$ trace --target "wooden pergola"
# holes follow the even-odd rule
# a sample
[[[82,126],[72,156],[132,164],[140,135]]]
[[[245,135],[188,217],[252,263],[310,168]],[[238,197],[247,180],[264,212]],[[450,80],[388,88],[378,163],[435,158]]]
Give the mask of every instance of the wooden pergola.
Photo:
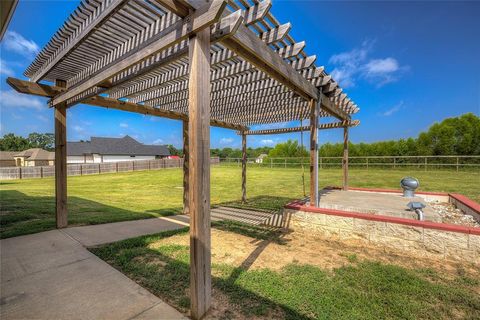
[[[242,199],[246,200],[246,136],[254,134],[270,134],[310,130],[310,170],[311,180],[310,195],[311,205],[318,204],[318,156],[317,129],[344,128],[344,188],[348,186],[348,128],[359,124],[350,117],[359,110],[323,67],[316,66],[316,57],[306,55],[304,42],[296,42],[289,33],[292,25],[279,23],[270,11],[271,2],[254,0],[84,0],[52,38],[24,73],[30,81],[10,78],[6,81],[18,92],[41,96],[50,97],[49,105],[55,109],[55,179],[57,228],[67,227],[66,129],[67,125],[66,109],[80,103],[179,120],[183,122],[184,164],[184,209],[190,214],[191,294],[191,314],[194,319],[200,319],[209,308],[211,297],[210,246],[210,125],[237,130],[242,137],[243,160],[242,165]],[[309,126],[293,128],[251,131],[250,125],[295,121],[309,119]],[[319,124],[319,117],[335,117],[340,121],[329,124]]]

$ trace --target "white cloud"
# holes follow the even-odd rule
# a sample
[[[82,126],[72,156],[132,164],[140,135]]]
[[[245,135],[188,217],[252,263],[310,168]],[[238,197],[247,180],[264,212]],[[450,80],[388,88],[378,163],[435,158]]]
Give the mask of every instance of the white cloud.
[[[380,87],[388,83],[396,81],[399,77],[399,73],[408,69],[408,67],[401,67],[396,59],[389,57],[384,59],[375,59],[366,64],[364,68],[364,76],[372,82],[375,82],[377,87]]]
[[[361,47],[352,49],[351,51],[341,53],[333,55],[328,62],[336,66],[331,73],[333,79],[341,84],[342,87],[346,88],[355,86],[355,75],[359,72],[362,63],[366,60],[368,55],[371,51],[374,43],[374,41],[367,40],[362,43]]]
[[[232,138],[224,138],[220,139],[220,144],[230,144],[235,140]]]
[[[2,74],[6,76],[10,76],[14,75],[14,71],[9,67],[6,61],[0,58],[0,74]]]
[[[152,144],[157,145],[162,144],[164,143],[163,139],[160,138],[155,140],[152,142]]]
[[[262,145],[271,146],[275,144],[275,142],[271,139],[264,139],[260,140],[260,142]]]
[[[72,125],[72,129],[76,132],[79,133],[83,133],[85,132],[85,128],[79,125],[74,125],[73,127]]]
[[[401,72],[407,70],[409,67],[400,66],[399,62],[394,58],[390,57],[374,59],[369,58],[373,48],[374,41],[364,41],[359,48],[355,48],[350,51],[337,54],[332,56],[328,61],[335,66],[331,73],[332,77],[335,81],[339,82],[342,87],[346,88],[355,86],[358,79],[365,79],[379,87],[397,80]]]
[[[42,115],[37,115],[37,119],[39,119],[41,121],[45,122],[49,122],[49,120],[46,116]]]
[[[404,105],[404,101],[401,101],[386,111],[381,115],[385,116],[390,116],[395,113],[402,109]]]
[[[22,55],[28,58],[30,58],[38,53],[40,49],[38,45],[34,41],[25,39],[23,36],[13,31],[7,31],[4,38],[3,42],[7,50],[13,51]]]
[[[0,91],[0,103],[2,107],[23,108],[33,109],[38,110],[45,110],[48,108],[46,103],[37,98],[30,96],[24,95],[11,90],[8,91]]]
[[[118,125],[122,128],[128,128],[128,124],[126,123],[121,123]]]
[[[365,69],[368,75],[374,75],[378,74],[391,73],[399,70],[399,65],[397,60],[393,58],[389,57],[390,58],[380,59],[376,59],[372,60],[365,65]]]

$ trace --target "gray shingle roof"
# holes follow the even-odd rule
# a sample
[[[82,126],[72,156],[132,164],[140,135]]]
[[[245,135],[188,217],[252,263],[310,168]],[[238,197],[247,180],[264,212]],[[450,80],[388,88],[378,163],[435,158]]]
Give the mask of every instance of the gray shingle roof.
[[[67,147],[67,155],[72,156],[78,156],[86,154],[117,155],[140,155],[163,156],[169,156],[170,154],[166,145],[144,145],[127,135],[122,138],[92,137],[91,141],[81,142],[68,142]]]

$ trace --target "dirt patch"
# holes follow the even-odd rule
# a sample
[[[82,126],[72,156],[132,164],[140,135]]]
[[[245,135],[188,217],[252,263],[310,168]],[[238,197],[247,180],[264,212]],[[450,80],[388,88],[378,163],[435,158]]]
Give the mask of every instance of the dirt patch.
[[[268,268],[274,270],[278,270],[291,263],[307,264],[314,265],[327,270],[332,270],[359,260],[372,260],[397,265],[411,269],[418,269],[423,268],[432,269],[452,279],[457,275],[459,269],[476,277],[480,277],[480,270],[472,264],[461,264],[457,262],[432,260],[425,258],[419,258],[415,256],[402,255],[384,251],[378,247],[362,244],[348,244],[311,237],[306,237],[299,233],[294,232],[282,235],[280,241],[261,240],[230,232],[212,229],[212,263],[222,263],[246,269]],[[189,246],[189,234],[182,234],[163,239],[150,245],[152,248],[169,244]]]

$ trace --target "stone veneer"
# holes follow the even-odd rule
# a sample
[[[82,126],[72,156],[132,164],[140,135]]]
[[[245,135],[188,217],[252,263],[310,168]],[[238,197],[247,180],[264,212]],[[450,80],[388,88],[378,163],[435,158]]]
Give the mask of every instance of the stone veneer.
[[[289,228],[297,232],[302,232],[309,236],[315,236],[331,240],[356,243],[361,242],[383,247],[385,251],[400,252],[427,258],[458,260],[480,264],[480,230],[476,229],[450,225],[442,226],[438,223],[415,221],[410,222],[406,219],[383,217],[364,217],[365,214],[349,213],[333,210],[311,209],[319,212],[304,211],[301,206],[289,205],[284,210],[284,215],[289,221]]]

